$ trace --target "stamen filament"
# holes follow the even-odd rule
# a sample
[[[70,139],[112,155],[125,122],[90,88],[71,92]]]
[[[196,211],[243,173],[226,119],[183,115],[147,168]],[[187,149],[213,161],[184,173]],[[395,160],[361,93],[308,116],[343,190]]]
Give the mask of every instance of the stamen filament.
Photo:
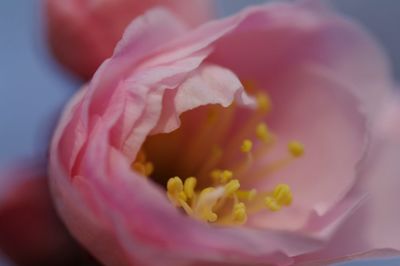
[[[219,148],[214,148],[211,153],[211,155],[209,159],[205,162],[199,171],[198,177],[202,177],[206,176],[209,171],[218,163],[221,158],[223,154],[222,150]]]

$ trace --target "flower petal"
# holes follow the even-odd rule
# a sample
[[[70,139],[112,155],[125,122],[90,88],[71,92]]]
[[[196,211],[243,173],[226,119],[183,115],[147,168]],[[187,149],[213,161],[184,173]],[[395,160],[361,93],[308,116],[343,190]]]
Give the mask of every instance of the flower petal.
[[[293,191],[294,198],[293,207],[286,211],[267,216],[257,221],[258,225],[263,224],[270,227],[279,226],[275,229],[298,230],[305,226],[312,212],[320,216],[324,215],[339,202],[344,198],[357,181],[358,173],[355,167],[365,153],[367,132],[365,117],[359,111],[359,104],[353,95],[349,94],[348,90],[335,80],[331,80],[320,74],[314,65],[295,65],[281,76],[277,76],[272,80],[264,81],[263,87],[270,88],[269,92],[274,105],[273,114],[267,122],[279,138],[275,149],[268,156],[272,158],[281,158],[285,156],[287,143],[293,139],[297,139],[305,144],[306,150],[305,155],[270,177],[266,178],[261,187],[282,182],[290,185]],[[261,168],[265,161],[260,161]]]
[[[204,105],[213,104],[219,104],[225,107],[229,106],[235,99],[240,104],[252,104],[252,100],[247,96],[241,83],[237,76],[229,70],[216,65],[204,64],[194,71],[190,75],[175,91],[171,92],[171,96],[164,101],[164,105],[172,107],[170,108],[164,108],[159,122],[157,128],[153,129],[152,134],[170,132],[179,127],[179,116],[185,112]]]
[[[164,51],[169,51],[170,60],[184,56],[197,50],[212,46],[215,50],[211,56],[212,61],[230,69],[243,78],[265,79],[267,77],[272,77],[277,73],[282,73],[286,67],[299,62],[316,64],[321,67],[331,79],[340,80],[347,89],[361,100],[362,104],[361,108],[370,116],[377,111],[394,85],[390,75],[388,59],[383,53],[379,46],[365,31],[354,22],[338,16],[325,8],[323,12],[310,1],[306,3],[300,1],[294,4],[278,3],[266,4],[265,8],[259,7],[252,7],[247,9],[235,16],[205,24],[189,34],[167,45]]]
[[[399,99],[395,97],[393,101],[393,105],[388,105],[386,110],[382,111],[379,122],[384,121],[386,126],[382,128],[383,124],[379,123],[373,139],[371,154],[363,163],[364,168],[362,172],[361,180],[365,182],[361,188],[369,192],[369,196],[360,209],[353,213],[338,231],[327,247],[316,253],[299,257],[299,261],[310,260],[334,259],[342,262],[350,258],[339,258],[346,255],[354,253],[361,253],[360,258],[363,258],[362,253],[366,252],[371,257],[380,257],[386,255],[380,251],[372,251],[380,248],[389,247],[393,249],[386,256],[391,256],[400,255],[400,238],[398,233],[398,222],[400,219],[400,215],[397,209],[398,188],[400,187],[400,180],[398,159],[400,156],[400,135],[393,134],[400,129],[400,124],[398,119],[400,116],[400,108]],[[360,257],[356,254],[355,258]]]

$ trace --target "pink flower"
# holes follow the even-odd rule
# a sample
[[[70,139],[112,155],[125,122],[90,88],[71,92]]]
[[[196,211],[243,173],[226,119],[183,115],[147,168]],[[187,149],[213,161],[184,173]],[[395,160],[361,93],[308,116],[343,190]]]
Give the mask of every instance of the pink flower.
[[[62,217],[75,237],[106,265],[287,265],[318,260],[327,260],[380,248],[400,248],[400,237],[394,234],[400,216],[395,210],[399,170],[395,159],[399,153],[399,140],[388,138],[392,119],[386,120],[384,106],[393,89],[386,59],[372,39],[356,25],[313,1],[306,3],[277,3],[251,8],[231,17],[208,23],[191,32],[171,14],[161,9],[152,10],[129,25],[111,58],[103,63],[87,86],[79,91],[66,108],[53,138],[50,156],[50,174],[53,193]],[[389,255],[391,250],[382,250],[379,254]]]
[[[51,48],[55,56],[65,67],[86,80],[90,78],[102,62],[111,55],[116,44],[121,37],[124,29],[132,19],[140,15],[148,9],[157,5],[161,5],[169,8],[188,23],[188,26],[195,26],[200,24],[210,17],[212,4],[207,0],[110,0],[46,0],[45,3],[47,18],[48,35]]]
[[[38,164],[25,165],[24,167],[13,168],[2,172],[0,178],[0,251],[17,265],[67,265],[76,264],[84,258],[84,254],[68,233],[57,216],[53,207],[47,184],[44,165]]]

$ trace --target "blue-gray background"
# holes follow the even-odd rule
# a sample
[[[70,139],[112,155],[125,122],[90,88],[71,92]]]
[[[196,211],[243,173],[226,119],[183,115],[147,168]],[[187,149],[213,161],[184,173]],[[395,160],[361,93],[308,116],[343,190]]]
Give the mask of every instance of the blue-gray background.
[[[5,166],[17,159],[34,158],[44,156],[52,125],[56,121],[59,111],[68,98],[73,94],[75,88],[79,87],[79,82],[66,74],[51,58],[46,49],[46,45],[42,29],[42,18],[39,0],[0,0],[0,167]],[[342,12],[353,17],[362,23],[382,44],[392,61],[396,78],[400,80],[400,0],[332,0],[331,2]],[[228,15],[248,5],[266,2],[262,0],[215,0],[218,6],[218,11],[221,16]],[[356,262],[347,265],[400,265],[400,258],[382,261]]]

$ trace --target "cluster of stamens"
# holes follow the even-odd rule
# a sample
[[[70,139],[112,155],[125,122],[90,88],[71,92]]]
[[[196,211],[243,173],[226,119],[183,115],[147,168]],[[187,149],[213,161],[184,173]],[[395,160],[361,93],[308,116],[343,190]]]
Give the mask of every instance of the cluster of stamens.
[[[147,177],[151,175],[152,174],[154,170],[154,166],[152,162],[148,161],[147,160],[145,152],[142,150],[140,150],[136,158],[135,162],[132,163],[131,168],[142,175]]]
[[[184,178],[177,176],[168,179],[166,186],[168,199],[177,207],[182,209],[187,215],[197,220],[224,225],[238,225],[246,223],[249,214],[265,210],[276,212],[292,204],[293,196],[289,185],[282,183],[276,185],[270,190],[243,189],[241,182],[265,178],[286,166],[294,159],[302,156],[304,152],[304,145],[297,141],[288,142],[288,156],[262,166],[254,167],[254,162],[266,155],[276,142],[276,136],[272,134],[264,121],[265,115],[271,111],[271,102],[269,96],[264,93],[260,93],[256,95],[257,108],[254,114],[246,123],[238,133],[233,136],[224,149],[218,146],[213,147],[207,159],[197,171],[197,177],[191,176]],[[131,166],[134,170],[145,176],[150,176],[154,169],[153,164],[146,160],[146,155],[142,149]],[[206,120],[208,124],[216,123],[215,112],[210,112]],[[220,168],[219,165],[223,165],[224,160],[232,160],[236,162],[228,168]],[[240,155],[240,160],[234,160]],[[237,107],[233,105],[227,109]]]

